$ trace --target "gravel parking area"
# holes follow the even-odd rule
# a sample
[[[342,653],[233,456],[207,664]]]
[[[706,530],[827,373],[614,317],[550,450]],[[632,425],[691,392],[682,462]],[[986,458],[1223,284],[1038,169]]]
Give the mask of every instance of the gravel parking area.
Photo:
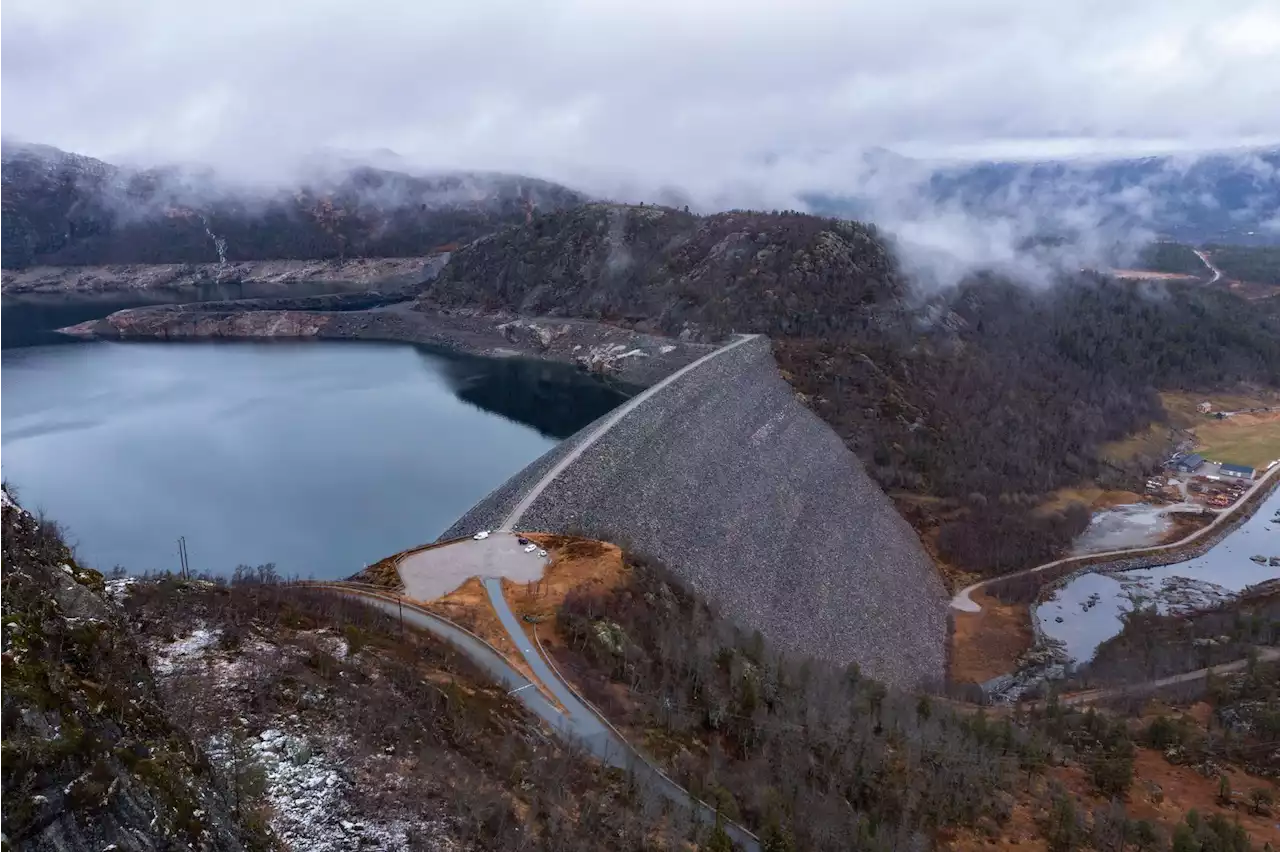
[[[504,577],[523,582],[541,579],[547,562],[537,551],[526,553],[514,535],[494,532],[484,540],[467,539],[410,554],[399,562],[398,570],[405,587],[405,596],[413,600],[430,601],[451,592],[471,577]]]
[[[843,664],[854,660],[869,674],[902,687],[940,681],[944,678],[947,604],[944,586],[914,533],[836,434],[800,403],[777,370],[767,338],[759,338],[711,360],[681,378],[620,421],[547,487],[516,525],[518,529],[580,533],[611,541],[662,561],[743,626],[761,630],[786,651],[816,655]],[[501,518],[571,446],[567,441],[502,487],[464,517],[467,532]],[[591,426],[569,441],[581,441]]]

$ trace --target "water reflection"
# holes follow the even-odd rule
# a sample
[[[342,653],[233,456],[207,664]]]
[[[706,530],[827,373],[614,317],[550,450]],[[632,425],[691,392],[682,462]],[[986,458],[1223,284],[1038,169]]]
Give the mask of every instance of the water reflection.
[[[274,562],[282,573],[341,578],[390,553],[432,540],[494,487],[625,397],[569,366],[430,353],[402,344],[308,341],[95,343],[6,349],[3,356],[3,473],[31,509],[43,509],[71,529],[85,563],[106,570],[118,564],[133,572],[177,568],[175,540],[184,535],[195,569],[228,574],[238,565]]]
[[[606,383],[571,366],[525,358],[490,359],[470,358],[454,358],[442,363],[434,353],[420,352],[422,359],[432,366],[442,365],[444,378],[457,397],[481,409],[532,427],[545,436],[559,440],[569,437],[588,423],[610,411],[639,389],[633,386]]]

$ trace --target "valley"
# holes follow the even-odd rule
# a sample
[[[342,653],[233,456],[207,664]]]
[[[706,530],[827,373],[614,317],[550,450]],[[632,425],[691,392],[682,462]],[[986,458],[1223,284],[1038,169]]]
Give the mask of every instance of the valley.
[[[1042,287],[986,269],[939,290],[922,290],[900,243],[873,225],[789,211],[698,214],[673,207],[593,201],[561,186],[505,175],[410,176],[371,168],[291,192],[190,204],[167,175],[27,149],[6,155],[4,308],[6,345],[5,478],[70,531],[6,501],[6,575],[110,593],[110,644],[143,656],[181,748],[209,759],[209,814],[231,813],[218,848],[251,848],[273,835],[290,848],[400,848],[423,836],[444,848],[629,848],[892,849],[1013,844],[1056,852],[1140,836],[1143,849],[1243,849],[1274,838],[1259,791],[1275,787],[1265,736],[1274,703],[1273,631],[1235,628],[1211,659],[1232,664],[1222,674],[1156,683],[1138,707],[1093,687],[1131,671],[1171,677],[1140,631],[1169,636],[1209,612],[1265,613],[1275,569],[1250,561],[1241,580],[1216,561],[1270,521],[1280,453],[1271,405],[1280,371],[1280,316],[1236,286],[1249,261],[1222,247],[1197,252],[1166,244],[1143,261],[1171,278],[1131,281],[1075,268]],[[13,747],[23,773],[6,775],[6,796],[46,789],[41,764],[96,785],[57,826],[124,813],[119,791],[158,753],[152,740],[101,723],[77,680],[63,682],[50,630],[89,641],[65,605],[8,604],[6,647],[31,665],[6,669],[6,720],[55,686],[85,740],[34,725]],[[1231,465],[1258,468],[1249,486],[1221,484]],[[168,833],[205,831],[203,819],[185,812]],[[189,539],[195,574],[173,557],[176,538]],[[142,756],[143,767],[96,758],[103,749]],[[55,823],[22,811],[24,839]],[[1126,615],[1121,598],[1162,605]],[[1168,750],[1163,724],[1177,724],[1178,754]],[[1193,450],[1213,458],[1182,473]],[[1168,581],[1196,570],[1199,585]]]

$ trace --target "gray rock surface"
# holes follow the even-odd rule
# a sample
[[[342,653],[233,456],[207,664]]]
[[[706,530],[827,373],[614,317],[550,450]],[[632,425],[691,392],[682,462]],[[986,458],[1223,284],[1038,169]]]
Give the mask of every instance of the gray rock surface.
[[[4,848],[34,852],[163,852],[182,849],[235,851],[266,846],[264,836],[243,826],[203,751],[165,714],[147,662],[130,631],[124,614],[105,598],[103,576],[77,564],[54,524],[31,515],[14,502],[6,488],[0,495],[5,577],[3,616],[4,689],[2,697],[5,745],[2,810]]]
[[[306,338],[400,341],[495,357],[527,356],[577,365],[583,370],[636,385],[650,385],[716,347],[676,340],[595,321],[519,317],[506,312],[490,313],[475,310],[419,311],[406,302],[394,303],[395,294],[366,292],[292,298],[237,300],[132,308],[59,330],[66,335],[87,338],[119,339]]]
[[[902,687],[940,681],[944,677],[947,601],[943,584],[915,534],[837,435],[801,404],[779,374],[767,338],[759,338],[691,370],[626,417],[590,447],[543,491],[516,525],[519,529],[578,533],[609,540],[660,560],[741,625],[759,629],[786,651],[816,655],[843,664],[855,660],[868,674]],[[452,538],[499,524],[529,487],[595,428],[595,423],[556,448],[490,495],[441,537]]]

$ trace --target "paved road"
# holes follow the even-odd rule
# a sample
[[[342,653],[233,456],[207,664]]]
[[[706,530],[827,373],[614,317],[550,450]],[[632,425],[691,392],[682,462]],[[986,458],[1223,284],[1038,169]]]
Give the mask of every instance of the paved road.
[[[1221,270],[1214,265],[1209,258],[1206,252],[1199,250],[1193,250],[1194,252],[1209,270],[1214,274],[1208,283],[1211,284],[1217,283],[1223,276]]]
[[[493,677],[564,739],[582,746],[606,764],[629,771],[642,783],[678,807],[693,808],[695,818],[710,826],[715,820],[715,809],[693,797],[635,750],[606,720],[584,704],[532,646],[502,594],[500,578],[485,578],[483,584],[504,628],[541,683],[548,688],[565,709],[563,713],[537,689],[535,684],[512,667],[498,651],[471,633],[447,620],[384,593],[354,585],[337,582],[307,584],[355,597],[412,625],[426,630],[451,644]],[[725,820],[724,829],[733,841],[747,852],[760,852],[758,838],[737,824]]]
[[[1196,681],[1206,678],[1210,672],[1217,674],[1224,674],[1244,669],[1248,664],[1248,659],[1240,659],[1232,662],[1141,683],[1085,691],[1060,697],[1060,702],[1065,705],[1074,705],[1090,703],[1108,697],[1130,694],[1139,694],[1154,691],[1166,686]],[[1258,647],[1258,660],[1265,662],[1280,660],[1280,648],[1270,647]]]
[[[1236,503],[1233,508],[1220,514],[1207,526],[1176,542],[1165,545],[1118,550],[1063,558],[1021,571],[987,579],[964,588],[953,597],[950,607],[963,612],[979,612],[982,608],[969,596],[974,592],[991,583],[1041,572],[1068,563],[1110,557],[1119,558],[1136,554],[1142,554],[1178,548],[1201,538],[1229,519],[1256,492],[1280,473],[1280,465],[1276,465],[1272,470],[1263,475]]]
[[[491,603],[508,635],[537,677],[552,693],[567,712],[575,738],[605,763],[628,771],[677,807],[694,807],[696,818],[707,825],[714,824],[716,817],[715,808],[693,798],[689,792],[671,779],[631,746],[613,726],[586,704],[547,662],[524,631],[503,595],[500,578],[485,578],[483,582]],[[759,852],[759,840],[741,825],[725,820],[724,830],[736,844],[749,852]]]
[[[660,392],[669,385],[706,362],[734,349],[760,335],[742,335],[736,340],[688,364],[647,389],[618,408],[589,435],[545,474],[520,500],[500,526],[499,530],[510,531],[550,483],[554,481],[590,447],[628,414]]]
[[[510,665],[500,653],[470,632],[451,622],[412,605],[403,603],[391,596],[354,586],[336,582],[306,584],[358,598],[367,605],[384,611],[394,617],[402,617],[406,623],[425,630],[449,643],[478,665],[497,682],[515,694],[527,708],[558,731],[568,733],[565,717],[553,703],[539,691],[534,683]]]
[[[541,654],[534,650],[532,641],[522,629],[519,621],[503,596],[500,577],[488,577],[483,580],[484,587],[504,629],[538,680],[545,685],[565,710],[571,723],[573,732],[594,755],[610,765],[625,769],[629,764],[628,748],[617,742],[615,736],[594,713],[584,706],[567,686],[550,668]]]

